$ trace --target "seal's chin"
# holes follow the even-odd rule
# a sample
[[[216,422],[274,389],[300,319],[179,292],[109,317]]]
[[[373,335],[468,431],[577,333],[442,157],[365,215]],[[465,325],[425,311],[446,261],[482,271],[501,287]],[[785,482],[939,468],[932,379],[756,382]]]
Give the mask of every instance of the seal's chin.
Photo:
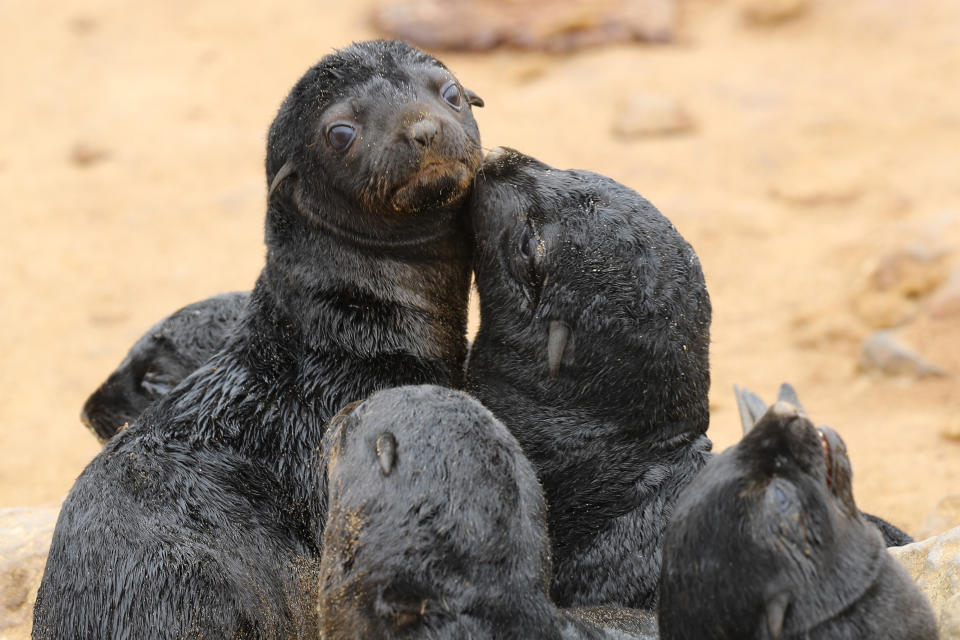
[[[446,162],[433,162],[423,165],[395,190],[390,199],[391,208],[398,213],[415,213],[424,209],[433,209],[447,206],[456,202],[466,195],[475,173],[462,161],[454,160]]]

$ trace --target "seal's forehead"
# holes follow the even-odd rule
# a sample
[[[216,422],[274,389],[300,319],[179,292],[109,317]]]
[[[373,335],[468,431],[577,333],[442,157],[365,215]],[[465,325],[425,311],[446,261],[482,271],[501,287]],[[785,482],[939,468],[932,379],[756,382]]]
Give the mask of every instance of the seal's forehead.
[[[398,87],[410,85],[418,76],[438,71],[446,72],[446,67],[438,60],[420,50],[401,42],[375,41],[355,44],[324,57],[314,68],[314,87],[325,101],[333,100],[349,92],[353,93],[375,80]]]

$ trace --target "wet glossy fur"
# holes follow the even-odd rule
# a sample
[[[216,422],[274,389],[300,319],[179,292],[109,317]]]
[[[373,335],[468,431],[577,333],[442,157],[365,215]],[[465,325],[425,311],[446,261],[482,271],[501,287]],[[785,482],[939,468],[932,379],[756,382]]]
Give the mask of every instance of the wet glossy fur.
[[[219,350],[247,306],[250,292],[235,292],[218,295],[186,306],[160,321],[149,330],[132,346],[122,362],[85,402],[81,414],[82,421],[102,442],[108,440],[126,424],[133,424],[148,405],[168,393]]]
[[[678,494],[705,463],[711,443],[706,437],[708,418],[710,304],[697,255],[668,220],[640,195],[608,178],[585,171],[559,171],[517,152],[507,151],[485,164],[477,179],[470,207],[476,238],[475,272],[481,303],[481,323],[468,363],[467,388],[511,430],[534,465],[545,491],[554,564],[553,599],[562,606],[614,603],[632,607],[650,607],[655,603],[660,563],[660,537]],[[559,340],[549,338],[557,322],[566,326],[569,334],[559,362],[550,365]]]
[[[831,457],[826,456],[814,426],[791,405],[777,403],[739,444],[716,456],[682,494],[664,539],[664,555],[659,612],[661,636],[666,640],[764,639],[881,640],[936,640],[937,631],[931,606],[904,568],[887,552],[880,532],[861,515],[853,500],[850,466],[842,440],[831,431],[824,431]]]
[[[354,45],[320,61],[295,85],[270,129],[266,164],[268,185],[285,165],[295,168],[269,198],[266,225],[267,259],[242,318],[221,351],[147,411],[135,425],[114,437],[79,477],[65,503],[57,525],[35,610],[33,638],[316,638],[315,579],[325,517],[320,448],[326,421],[345,404],[385,387],[425,381],[457,386],[461,379],[470,260],[469,236],[462,229],[461,206],[450,190],[462,172],[480,163],[479,136],[468,106],[455,114],[436,99],[437,83],[450,75],[435,59],[402,43],[373,42]],[[330,109],[342,109],[345,101],[375,116],[346,154],[338,155],[323,138]],[[441,121],[440,132],[425,148],[407,135],[418,114],[432,114]],[[436,183],[445,193],[433,194],[418,167],[439,157],[460,163]],[[406,210],[389,194],[377,200],[384,179],[370,180],[371,168],[390,170],[391,192],[409,178],[404,202],[418,202]]]
[[[331,424],[325,444],[328,467],[330,507],[321,566],[321,595],[319,600],[325,640],[392,639],[550,640],[656,638],[655,626],[651,615],[615,608],[570,613],[560,610],[549,600],[550,562],[543,497],[534,470],[511,434],[487,409],[462,392],[431,386],[415,386],[380,391]]]

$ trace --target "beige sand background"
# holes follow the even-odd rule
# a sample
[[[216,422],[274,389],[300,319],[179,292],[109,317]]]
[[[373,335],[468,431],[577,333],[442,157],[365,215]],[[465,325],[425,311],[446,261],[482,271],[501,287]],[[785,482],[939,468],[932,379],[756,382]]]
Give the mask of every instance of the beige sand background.
[[[671,218],[700,253],[714,304],[712,434],[718,451],[736,441],[739,429],[730,385],[737,381],[769,396],[783,378],[795,382],[812,415],[842,432],[853,458],[860,506],[914,530],[940,497],[960,490],[960,443],[944,437],[960,416],[960,315],[928,319],[926,299],[907,303],[919,311],[906,337],[954,376],[921,380],[862,375],[854,369],[860,343],[872,328],[871,312],[856,312],[870,270],[890,253],[916,242],[932,252],[960,247],[960,4],[953,0],[821,0],[793,21],[765,28],[747,25],[733,0],[685,0],[679,40],[668,46],[618,45],[561,56],[503,50],[481,55],[441,55],[460,79],[488,102],[477,114],[485,145],[512,145],[556,166],[586,168],[610,175],[643,193]],[[0,507],[59,501],[100,446],[77,420],[81,403],[153,321],[188,302],[225,290],[250,288],[262,263],[263,163],[266,130],[286,91],[310,64],[338,45],[375,36],[365,19],[371,3],[288,0],[282,3],[175,0],[160,2],[0,0],[0,200],[3,236],[0,251]],[[689,133],[625,140],[611,132],[624,100],[639,90],[677,101],[696,125]]]

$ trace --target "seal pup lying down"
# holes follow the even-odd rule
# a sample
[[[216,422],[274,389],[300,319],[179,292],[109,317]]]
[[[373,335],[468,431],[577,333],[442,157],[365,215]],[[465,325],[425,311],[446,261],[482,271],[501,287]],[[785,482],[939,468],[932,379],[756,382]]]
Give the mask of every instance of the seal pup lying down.
[[[103,442],[107,441],[126,424],[132,424],[149,404],[165,395],[218,351],[246,308],[250,292],[232,292],[218,295],[183,307],[151,327],[130,349],[121,363],[85,402],[81,412],[81,421]]]
[[[78,478],[60,513],[35,608],[33,638],[314,638],[319,633],[313,596],[326,513],[319,451],[326,422],[344,405],[385,387],[427,382],[455,385],[462,381],[471,248],[461,205],[483,154],[469,104],[475,101],[437,59],[400,42],[367,42],[353,45],[321,59],[291,90],[269,131],[267,154],[266,264],[251,294],[246,311],[220,351],[161,400],[151,405],[133,426],[114,437]]]
[[[678,493],[705,464],[711,444],[705,435],[708,424],[710,303],[698,257],[672,224],[639,194],[608,178],[588,171],[560,171],[511,149],[495,149],[489,154],[475,182],[470,206],[475,238],[475,272],[482,318],[467,364],[467,388],[510,429],[535,467],[546,496],[554,567],[553,600],[563,607],[613,603],[630,607],[653,607],[660,568],[660,539]]]
[[[852,494],[851,467],[843,441],[831,428],[817,428],[792,404],[778,400],[736,446],[715,457],[681,495],[665,535],[659,606],[660,633],[665,640],[708,640],[720,638],[930,640],[938,638],[931,605],[903,567],[887,552],[879,531],[860,514]]]
[[[488,410],[463,392],[427,385],[382,390],[332,421],[325,440],[329,507],[321,569],[319,606],[324,640],[469,638],[473,640],[598,639],[656,638],[653,615],[615,608],[605,612],[615,625],[606,626],[587,621],[605,619],[595,610],[579,616],[558,609],[549,599],[550,557],[545,525],[545,502],[533,468],[510,433]]]

